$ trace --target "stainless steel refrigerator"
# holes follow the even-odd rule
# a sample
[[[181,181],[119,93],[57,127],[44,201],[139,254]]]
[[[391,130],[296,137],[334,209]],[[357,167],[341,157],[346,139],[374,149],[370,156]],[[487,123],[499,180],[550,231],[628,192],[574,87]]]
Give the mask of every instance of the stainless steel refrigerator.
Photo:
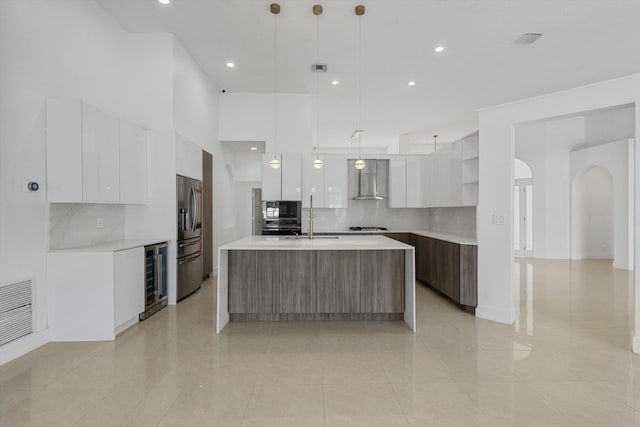
[[[202,184],[199,180],[177,175],[177,271],[177,299],[181,300],[201,287],[203,275],[202,242]]]

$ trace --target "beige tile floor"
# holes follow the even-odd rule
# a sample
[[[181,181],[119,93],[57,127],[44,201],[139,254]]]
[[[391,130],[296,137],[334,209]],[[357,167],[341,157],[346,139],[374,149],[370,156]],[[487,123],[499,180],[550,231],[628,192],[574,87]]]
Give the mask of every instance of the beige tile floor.
[[[51,343],[0,368],[0,425],[87,426],[93,425],[170,426],[613,426],[640,425],[640,357],[629,352],[629,289],[632,274],[610,268],[610,263],[599,261],[538,261],[516,263],[517,322],[512,327],[473,318],[418,282],[417,286],[418,332],[413,334],[400,322],[346,322],[231,323],[220,336],[214,333],[215,281],[209,280],[200,292],[123,333],[115,342],[89,343]]]

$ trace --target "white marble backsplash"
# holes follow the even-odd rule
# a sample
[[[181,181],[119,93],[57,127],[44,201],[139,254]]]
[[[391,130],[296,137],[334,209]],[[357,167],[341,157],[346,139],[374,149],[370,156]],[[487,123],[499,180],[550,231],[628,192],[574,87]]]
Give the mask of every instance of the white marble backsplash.
[[[350,201],[347,209],[314,209],[314,232],[333,232],[346,231],[352,226],[375,227],[384,227],[390,230],[425,230],[473,238],[476,238],[476,207],[469,207],[398,209],[389,209],[387,200],[376,201],[372,200],[360,201]],[[306,233],[308,229],[308,223],[309,209],[303,209],[302,218],[302,231]]]
[[[125,205],[82,204],[50,204],[50,220],[49,245],[50,249],[63,249],[89,245],[102,242],[125,239]],[[97,228],[98,217],[103,219],[103,228]]]
[[[427,230],[437,232],[473,238],[476,238],[476,207],[447,207],[445,208],[428,208],[428,213]]]
[[[427,209],[389,209],[387,200],[349,200],[348,209],[314,209],[314,228],[315,232],[330,231],[346,231],[352,226],[377,227],[385,227],[391,230],[396,229],[425,229],[428,223]],[[307,232],[309,209],[303,209],[302,220],[302,226],[303,232]]]

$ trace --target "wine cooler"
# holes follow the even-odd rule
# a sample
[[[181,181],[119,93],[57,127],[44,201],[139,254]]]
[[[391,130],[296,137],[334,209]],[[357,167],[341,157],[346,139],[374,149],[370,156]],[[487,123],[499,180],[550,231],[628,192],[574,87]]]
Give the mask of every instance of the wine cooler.
[[[166,306],[168,301],[167,280],[167,243],[162,243],[145,247],[145,311],[139,315],[139,320],[144,320]]]

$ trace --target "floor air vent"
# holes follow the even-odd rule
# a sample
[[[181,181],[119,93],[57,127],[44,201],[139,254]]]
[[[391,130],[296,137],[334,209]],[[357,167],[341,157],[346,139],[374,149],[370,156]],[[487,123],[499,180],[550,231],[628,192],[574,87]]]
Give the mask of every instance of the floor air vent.
[[[33,332],[32,307],[32,281],[26,281],[0,287],[0,346]]]

